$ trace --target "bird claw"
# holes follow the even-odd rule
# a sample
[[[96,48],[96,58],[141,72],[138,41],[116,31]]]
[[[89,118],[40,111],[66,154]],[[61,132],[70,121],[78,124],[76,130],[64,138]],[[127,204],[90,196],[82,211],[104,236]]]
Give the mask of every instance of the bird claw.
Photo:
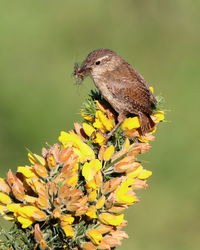
[[[104,143],[105,143],[109,140],[120,125],[121,125],[122,121],[118,122],[118,124],[107,134],[106,134],[99,130],[98,131],[105,139]]]
[[[102,132],[102,131],[98,129],[97,132],[103,136],[106,140],[107,141],[110,137],[111,136],[110,133],[106,134]]]

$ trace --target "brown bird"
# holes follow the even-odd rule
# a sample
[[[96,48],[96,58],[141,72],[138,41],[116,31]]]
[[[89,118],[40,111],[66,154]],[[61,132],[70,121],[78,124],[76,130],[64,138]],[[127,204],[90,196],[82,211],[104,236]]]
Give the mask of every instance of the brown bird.
[[[138,115],[140,122],[141,130],[141,134],[144,134],[154,127],[154,123],[150,116],[157,102],[149,87],[143,77],[128,63],[113,51],[109,49],[97,49],[89,54],[84,61],[81,67],[75,69],[74,75],[80,79],[84,80],[84,77],[89,76],[93,79],[94,83],[99,90],[102,95],[109,103],[118,114],[118,123],[111,133],[111,135],[122,122],[126,117],[127,115],[132,114]]]

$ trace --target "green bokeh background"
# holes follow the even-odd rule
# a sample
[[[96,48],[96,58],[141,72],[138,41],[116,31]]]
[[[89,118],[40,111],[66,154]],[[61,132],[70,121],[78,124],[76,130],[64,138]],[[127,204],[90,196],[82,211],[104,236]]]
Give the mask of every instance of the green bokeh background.
[[[5,176],[6,171],[27,163],[25,146],[38,154],[47,141],[50,145],[55,142],[61,130],[69,130],[75,121],[80,120],[78,113],[81,104],[93,86],[91,80],[87,79],[82,86],[76,86],[72,74],[74,62],[79,62],[92,50],[103,47],[110,48],[116,51],[135,67],[155,89],[156,94],[162,94],[166,100],[165,107],[171,111],[167,113],[167,122],[160,125],[151,151],[142,157],[146,162],[145,167],[153,171],[153,175],[150,180],[148,189],[138,194],[142,201],[128,210],[126,217],[130,223],[126,229],[129,234],[129,240],[124,240],[120,249],[127,250],[131,249],[144,250],[194,250],[199,249],[200,243],[199,205],[200,191],[199,178],[200,174],[199,153],[199,104],[200,82],[199,68],[200,62],[200,0],[153,0],[149,1],[141,0],[88,0],[32,1],[28,0],[16,1],[1,0],[0,5],[0,161],[1,165],[0,175]]]

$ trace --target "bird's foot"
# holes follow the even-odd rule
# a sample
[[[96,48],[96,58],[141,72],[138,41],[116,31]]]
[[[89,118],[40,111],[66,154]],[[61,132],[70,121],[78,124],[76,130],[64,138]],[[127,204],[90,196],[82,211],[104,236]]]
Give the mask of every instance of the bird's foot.
[[[107,134],[102,132],[100,129],[97,129],[97,132],[103,136],[106,140],[106,141],[111,137],[109,135],[110,133]]]
[[[103,133],[102,131],[98,129],[98,131],[105,139],[104,144],[111,138],[114,133],[122,123],[126,117],[127,116],[123,113],[120,113],[118,117],[118,122],[111,131],[107,134]]]
[[[98,131],[105,139],[104,144],[111,138],[114,133],[118,128],[121,124],[123,122],[118,122],[120,123],[116,124],[116,126],[107,134],[104,133],[98,129]]]

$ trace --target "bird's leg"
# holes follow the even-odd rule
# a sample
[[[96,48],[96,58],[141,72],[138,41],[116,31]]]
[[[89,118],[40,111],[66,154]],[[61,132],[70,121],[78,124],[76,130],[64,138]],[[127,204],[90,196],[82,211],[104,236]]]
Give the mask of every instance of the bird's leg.
[[[107,134],[105,134],[100,131],[98,132],[107,139],[105,140],[108,141],[113,134],[118,128],[122,123],[126,117],[126,114],[124,113],[119,113],[118,117],[117,121],[118,119],[118,122],[111,131]]]

